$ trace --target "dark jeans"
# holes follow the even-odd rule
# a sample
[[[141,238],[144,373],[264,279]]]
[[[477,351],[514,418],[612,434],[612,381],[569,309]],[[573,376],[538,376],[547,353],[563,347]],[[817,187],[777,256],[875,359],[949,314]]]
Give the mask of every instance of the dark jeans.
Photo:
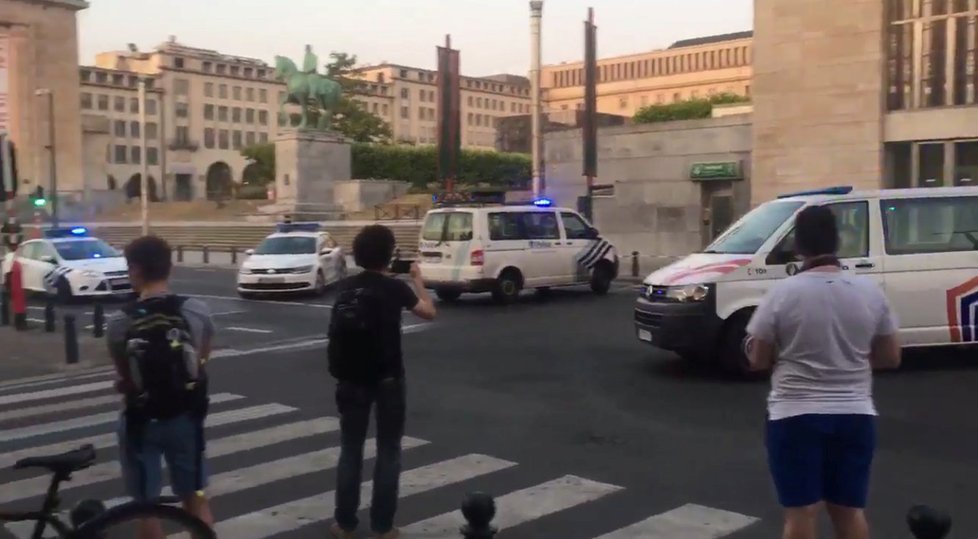
[[[370,516],[372,532],[385,533],[391,530],[397,506],[401,457],[401,441],[404,430],[406,406],[406,395],[404,381],[399,379],[385,379],[376,387],[362,386],[342,381],[337,385],[336,400],[341,422],[341,452],[337,472],[335,519],[344,530],[353,531],[359,523],[356,513],[359,509],[364,445],[367,434],[371,407],[375,404],[377,431],[377,455],[374,470]]]

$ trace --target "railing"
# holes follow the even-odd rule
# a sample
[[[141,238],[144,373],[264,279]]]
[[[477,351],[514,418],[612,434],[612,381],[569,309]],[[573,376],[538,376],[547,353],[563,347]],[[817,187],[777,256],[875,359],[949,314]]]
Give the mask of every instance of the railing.
[[[424,213],[419,205],[409,204],[381,204],[374,206],[374,219],[380,221],[385,220],[419,220]]]
[[[187,150],[193,152],[197,151],[199,147],[198,143],[193,141],[178,139],[171,139],[168,144],[168,149],[172,151]]]

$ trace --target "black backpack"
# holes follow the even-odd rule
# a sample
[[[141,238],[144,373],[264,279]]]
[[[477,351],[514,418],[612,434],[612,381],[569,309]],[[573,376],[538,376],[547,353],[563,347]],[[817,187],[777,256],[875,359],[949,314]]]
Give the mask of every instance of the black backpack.
[[[175,295],[169,295],[135,303],[124,310],[130,321],[126,334],[126,349],[133,390],[126,396],[127,409],[140,417],[150,419],[166,419],[185,413],[206,415],[207,393],[207,376],[193,343],[189,325],[181,313],[181,308],[186,299]]]
[[[329,329],[328,356],[330,374],[338,380],[369,384],[375,383],[381,379],[385,360],[385,349],[382,332],[383,322],[383,303],[380,291],[370,286],[353,286],[340,292],[333,306]]]

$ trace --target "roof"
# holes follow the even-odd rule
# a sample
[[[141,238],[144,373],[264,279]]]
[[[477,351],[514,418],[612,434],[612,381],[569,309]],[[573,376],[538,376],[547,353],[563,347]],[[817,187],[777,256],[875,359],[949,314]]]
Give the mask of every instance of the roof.
[[[938,187],[891,189],[885,189],[854,191],[846,194],[814,194],[784,197],[775,200],[809,200],[818,201],[841,200],[854,200],[884,198],[890,199],[897,198],[915,198],[923,196],[943,197],[948,196],[978,196],[978,186],[956,186],[954,187]]]
[[[676,41],[667,48],[672,49],[712,44],[749,38],[753,37],[753,31],[742,31],[740,32],[721,34],[687,39]]]

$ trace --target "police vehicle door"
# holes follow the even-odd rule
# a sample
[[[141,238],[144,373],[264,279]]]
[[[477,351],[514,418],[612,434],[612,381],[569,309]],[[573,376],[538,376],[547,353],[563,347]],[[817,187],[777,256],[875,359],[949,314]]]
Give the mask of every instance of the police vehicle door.
[[[563,273],[562,278],[566,279],[571,282],[587,282],[590,278],[590,271],[598,260],[607,252],[604,248],[598,246],[599,241],[591,237],[591,229],[583,219],[575,213],[563,210],[560,215],[565,237],[563,241],[561,261]]]
[[[560,282],[563,274],[561,235],[556,212],[552,210],[536,210],[522,213],[522,218],[528,241],[527,273],[524,277],[527,286],[542,285]]]

